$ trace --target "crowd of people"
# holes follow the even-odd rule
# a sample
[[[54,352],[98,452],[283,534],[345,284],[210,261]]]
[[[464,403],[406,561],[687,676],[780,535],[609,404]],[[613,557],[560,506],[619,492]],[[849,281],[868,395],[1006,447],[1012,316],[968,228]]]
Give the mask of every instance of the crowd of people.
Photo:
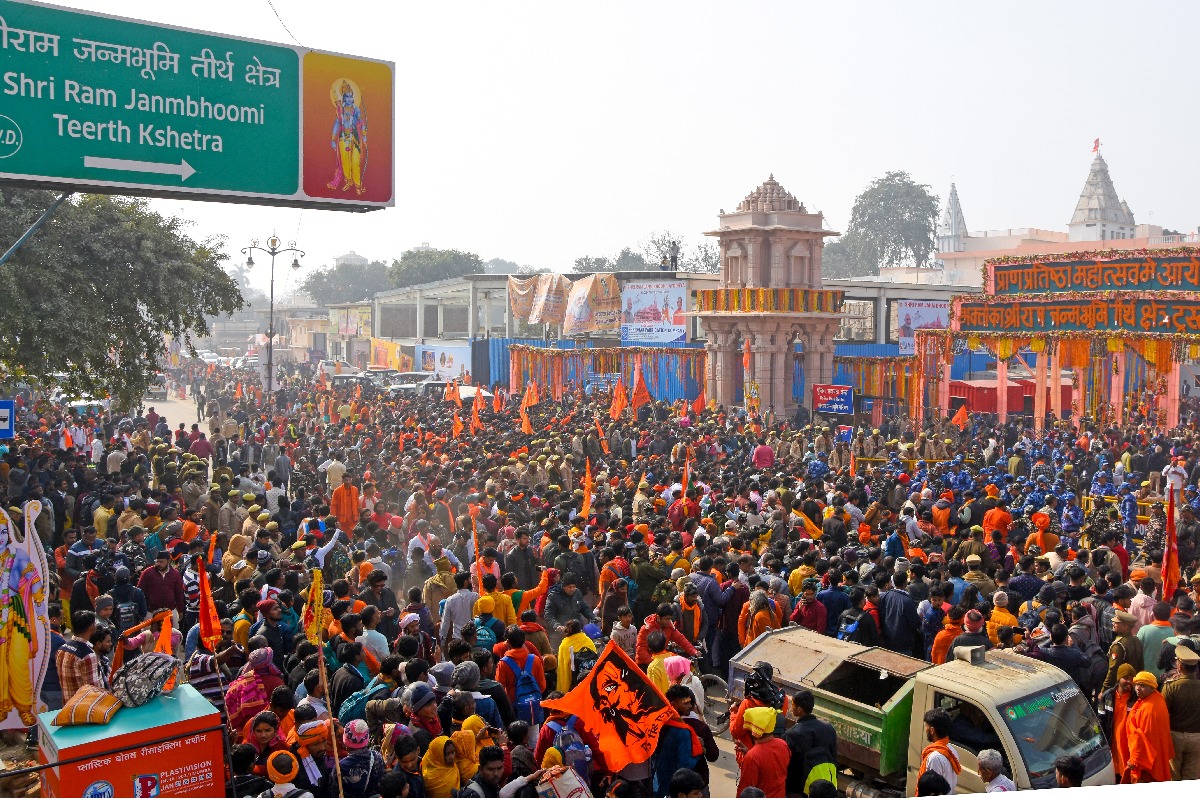
[[[607,393],[565,392],[560,401],[507,392],[482,402],[334,389],[319,375],[293,373],[271,397],[250,388],[253,374],[193,364],[197,420],[164,420],[156,411],[81,413],[40,402],[18,408],[16,440],[1,446],[0,487],[15,526],[30,500],[47,507],[33,525],[55,567],[50,579],[53,658],[41,698],[55,709],[86,685],[107,686],[114,666],[153,646],[165,617],[172,617],[182,678],[212,702],[228,725],[228,791],[231,796],[536,797],[538,785],[574,770],[593,792],[612,796],[705,797],[718,747],[705,717],[700,671],[728,677],[732,656],[764,632],[792,625],[942,664],[961,645],[1011,649],[1061,667],[1101,714],[1119,780],[1141,782],[1200,777],[1200,644],[1197,640],[1200,432],[1061,424],[1038,432],[982,415],[915,426],[901,419],[841,441],[821,422],[802,426],[722,407],[653,401],[612,420]],[[742,796],[833,796],[838,778],[838,738],[807,690],[786,698],[761,662],[729,715]],[[586,679],[609,640],[626,652],[676,712],[648,760],[611,770],[595,733],[573,716],[543,707]],[[947,712],[926,715],[920,794],[952,793],[962,768]],[[203,571],[215,598],[223,637],[212,649],[199,636]],[[973,751],[990,792],[1014,788],[995,749]],[[316,643],[303,623],[317,569],[324,583]],[[1083,763],[1069,756],[1056,765],[1061,786],[1082,783]]]

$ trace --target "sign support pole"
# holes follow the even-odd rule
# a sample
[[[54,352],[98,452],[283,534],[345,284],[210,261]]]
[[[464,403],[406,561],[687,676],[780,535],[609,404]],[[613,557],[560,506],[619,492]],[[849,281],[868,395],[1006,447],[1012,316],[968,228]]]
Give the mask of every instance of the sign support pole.
[[[0,258],[0,266],[4,265],[23,245],[43,227],[72,193],[68,192],[60,195],[27,230]]]

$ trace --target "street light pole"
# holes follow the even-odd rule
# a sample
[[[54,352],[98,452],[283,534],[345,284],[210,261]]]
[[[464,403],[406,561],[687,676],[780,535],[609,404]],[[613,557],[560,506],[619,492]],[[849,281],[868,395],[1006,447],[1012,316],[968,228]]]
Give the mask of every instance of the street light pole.
[[[283,242],[273,233],[266,243],[267,247],[262,247],[257,239],[252,240],[251,245],[241,250],[242,254],[247,254],[246,266],[250,268],[254,266],[252,251],[259,250],[268,254],[271,258],[269,308],[269,318],[267,352],[267,399],[268,407],[273,406],[273,342],[275,334],[274,325],[274,283],[275,257],[279,254],[292,251],[294,255],[291,267],[297,271],[300,267],[299,258],[306,254],[297,248],[295,241],[289,241],[287,247],[279,247]]]

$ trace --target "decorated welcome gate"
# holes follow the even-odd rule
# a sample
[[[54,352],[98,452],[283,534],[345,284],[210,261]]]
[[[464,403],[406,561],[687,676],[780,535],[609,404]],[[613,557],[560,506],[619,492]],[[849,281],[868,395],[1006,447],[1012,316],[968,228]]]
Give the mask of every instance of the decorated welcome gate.
[[[997,388],[1006,387],[1008,366],[1016,360],[1028,366],[1034,377],[1034,425],[1043,427],[1048,409],[1055,420],[1064,418],[1061,387],[1065,371],[1073,388],[1069,414],[1077,424],[1085,415],[1105,425],[1137,421],[1168,429],[1178,426],[1182,361],[1200,357],[1200,248],[1181,247],[1151,250],[1080,252],[1040,257],[1012,256],[985,261],[982,294],[957,296],[953,299],[950,329],[917,331],[912,413],[919,418],[927,409],[940,418],[950,409],[950,364],[957,353],[981,348],[997,357]],[[997,413],[1003,421],[1008,411],[1005,391],[997,391]],[[1033,365],[1020,354],[1026,350],[1033,352]]]

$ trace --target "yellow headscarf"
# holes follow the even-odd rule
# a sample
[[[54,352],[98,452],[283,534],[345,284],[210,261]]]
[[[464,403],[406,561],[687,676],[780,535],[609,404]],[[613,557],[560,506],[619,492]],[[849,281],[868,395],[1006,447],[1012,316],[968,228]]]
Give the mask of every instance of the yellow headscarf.
[[[427,794],[431,797],[452,797],[461,789],[462,781],[457,765],[447,765],[444,758],[445,745],[451,742],[451,737],[439,736],[432,741],[421,761],[421,772],[424,779]],[[455,748],[459,747],[456,741]]]
[[[744,723],[753,735],[760,736],[774,731],[776,724],[776,711],[773,707],[760,706],[746,710],[744,717]]]
[[[461,784],[465,785],[473,779],[478,769],[478,753],[482,746],[477,741],[472,720],[483,722],[479,717],[473,715],[463,722],[463,729],[450,735],[456,749],[457,767]],[[468,729],[468,723],[472,724],[472,728]]]

